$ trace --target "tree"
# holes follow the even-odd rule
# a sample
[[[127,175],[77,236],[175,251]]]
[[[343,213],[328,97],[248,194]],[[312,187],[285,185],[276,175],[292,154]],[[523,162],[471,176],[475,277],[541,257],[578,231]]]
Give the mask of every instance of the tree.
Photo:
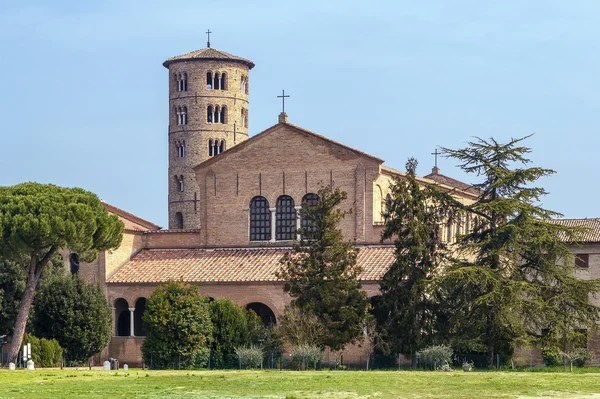
[[[42,338],[56,339],[65,351],[68,360],[75,363],[85,362],[89,357],[102,350],[110,341],[112,326],[112,316],[109,305],[101,288],[97,285],[85,282],[81,277],[61,275],[42,281],[34,302],[33,329],[35,336]]]
[[[142,354],[145,362],[156,369],[167,368],[177,363],[184,368],[194,368],[206,366],[209,357],[212,333],[212,324],[210,318],[209,305],[206,298],[202,297],[197,286],[187,284],[180,281],[170,281],[158,286],[146,303],[146,308],[143,318],[143,322],[147,330],[147,335],[142,347]]]
[[[288,305],[285,309],[284,314],[281,318],[280,325],[281,332],[285,341],[294,346],[303,345],[314,345],[321,346],[326,332],[323,325],[315,315],[307,313],[295,306]]]
[[[304,203],[300,213],[301,217],[312,221],[312,227],[300,229],[301,241],[294,245],[294,252],[283,257],[281,270],[276,275],[286,281],[283,289],[293,297],[292,306],[296,306],[305,312],[315,315],[323,326],[326,332],[320,346],[328,346],[334,350],[340,350],[361,336],[361,328],[368,309],[368,299],[358,280],[360,269],[356,261],[357,251],[350,242],[345,241],[338,225],[349,212],[338,208],[347,197],[347,193],[337,188],[324,187],[318,191],[319,201],[312,207]]]
[[[382,308],[374,312],[381,317],[379,321],[390,350],[396,353],[410,354],[413,366],[416,366],[416,352],[431,344],[436,330],[436,317],[439,306],[432,284],[433,277],[440,272],[445,255],[446,247],[440,238],[441,225],[447,222],[454,202],[450,196],[437,190],[435,186],[423,185],[416,180],[415,171],[418,162],[412,157],[406,164],[407,173],[404,178],[396,179],[391,186],[391,198],[386,205],[387,218],[381,240],[394,239],[395,253],[394,261],[380,281],[381,297],[376,303]]]
[[[27,261],[25,268],[27,277],[23,296],[20,302],[9,352],[9,361],[15,362],[20,347],[37,286],[43,271],[55,254],[62,248],[68,248],[80,254],[83,260],[90,261],[96,257],[99,251],[116,248],[120,245],[122,238],[123,224],[116,215],[110,215],[96,195],[78,188],[65,188],[35,183],[25,183],[10,187],[0,187],[0,259],[18,261],[25,256]]]
[[[552,219],[562,215],[540,207],[539,200],[547,191],[533,185],[539,178],[553,174],[553,170],[527,166],[531,161],[525,157],[532,150],[521,143],[528,136],[501,143],[492,138],[488,140],[478,138],[462,150],[443,149],[446,156],[458,160],[463,171],[483,177],[482,181],[473,186],[479,191],[475,203],[464,205],[456,203],[457,207],[474,216],[471,230],[458,237],[456,245],[457,257],[438,280],[449,295],[446,305],[462,315],[470,315],[468,320],[462,320],[461,331],[472,330],[472,343],[485,347],[490,365],[495,354],[511,354],[515,342],[522,339],[543,341],[549,339],[570,340],[578,329],[595,326],[599,319],[599,309],[588,302],[588,296],[600,291],[600,280],[582,280],[575,277],[573,257],[567,243],[578,243],[583,229],[558,223]]]
[[[223,367],[227,364],[228,356],[235,354],[235,348],[247,346],[250,342],[247,314],[245,309],[228,299],[217,299],[210,303],[210,316],[213,327],[213,335],[211,359],[215,367]],[[237,364],[236,358],[231,357],[230,360],[233,361],[233,365]]]

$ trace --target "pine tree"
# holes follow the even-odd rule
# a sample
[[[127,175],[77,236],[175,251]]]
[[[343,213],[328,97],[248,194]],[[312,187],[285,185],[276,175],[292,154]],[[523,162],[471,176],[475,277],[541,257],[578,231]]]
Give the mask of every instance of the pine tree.
[[[449,217],[449,204],[454,203],[449,195],[441,192],[434,186],[424,185],[416,181],[415,173],[417,161],[412,157],[406,164],[407,173],[405,177],[397,179],[391,186],[391,198],[386,204],[386,221],[381,241],[394,238],[395,252],[395,260],[380,281],[381,297],[375,300],[377,308],[375,312],[390,350],[410,355],[414,366],[416,359],[415,353],[432,342],[434,336],[438,304],[435,292],[432,288],[432,279],[441,269],[446,247],[440,236],[441,226]]]
[[[594,327],[599,319],[599,309],[588,302],[588,296],[600,290],[599,280],[580,280],[575,277],[573,256],[567,244],[578,242],[582,232],[581,228],[569,227],[552,220],[563,215],[540,207],[540,198],[546,194],[545,188],[533,186],[539,178],[553,174],[553,170],[528,166],[531,161],[525,157],[532,150],[521,143],[527,136],[503,144],[492,138],[488,140],[477,139],[465,148],[456,150],[444,149],[445,156],[458,160],[463,171],[483,177],[483,181],[473,185],[478,191],[478,198],[470,205],[455,204],[473,217],[472,230],[457,238],[457,257],[439,280],[447,295],[447,307],[454,310],[454,331],[469,335],[457,338],[471,344],[473,348],[485,348],[490,365],[496,355],[511,355],[515,342],[523,340],[532,342],[553,339],[563,342],[572,341],[578,329]]]
[[[366,294],[358,280],[360,269],[356,263],[357,251],[350,242],[346,242],[338,225],[349,212],[338,208],[347,197],[347,193],[337,188],[324,187],[318,191],[319,201],[313,206],[302,205],[301,217],[312,221],[312,226],[301,230],[301,241],[295,245],[293,253],[284,257],[278,276],[286,281],[283,289],[293,297],[291,306],[296,306],[305,312],[317,316],[326,332],[320,346],[329,346],[333,351],[341,350],[349,343],[353,342],[361,336],[363,322],[369,305]]]

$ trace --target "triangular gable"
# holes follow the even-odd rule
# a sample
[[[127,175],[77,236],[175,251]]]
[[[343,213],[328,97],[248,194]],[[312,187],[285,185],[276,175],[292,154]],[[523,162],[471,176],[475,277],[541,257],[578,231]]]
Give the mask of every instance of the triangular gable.
[[[253,136],[241,143],[236,145],[220,154],[205,161],[193,168],[196,170],[203,169],[221,160],[225,159],[229,155],[245,150],[259,143],[261,140],[278,131],[282,128],[288,128],[290,132],[299,134],[309,138],[317,139],[331,145],[337,146],[339,148],[352,153],[359,157],[364,157],[372,160],[380,164],[384,162],[382,159],[376,157],[340,143],[308,130],[286,122],[281,122]]]

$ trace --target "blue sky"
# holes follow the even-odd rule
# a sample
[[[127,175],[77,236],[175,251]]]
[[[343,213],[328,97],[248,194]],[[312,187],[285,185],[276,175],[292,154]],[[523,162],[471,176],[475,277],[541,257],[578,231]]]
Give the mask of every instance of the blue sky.
[[[291,122],[384,159],[388,165],[402,170],[408,156],[419,158],[419,175],[430,171],[436,146],[459,148],[475,135],[503,140],[535,133],[528,142],[534,164],[557,170],[557,174],[540,182],[549,192],[542,205],[571,217],[600,217],[600,208],[596,205],[600,190],[593,177],[598,167],[600,112],[600,1],[480,1],[260,1],[23,1],[0,0],[0,117],[0,186],[35,181],[88,188],[110,203],[166,227],[167,216],[167,71],[161,64],[167,58],[206,46],[206,29],[211,28],[211,46],[255,61],[250,77],[250,134],[256,134],[276,123],[281,104],[276,97],[284,88],[291,97],[285,104]],[[463,176],[452,160],[442,159],[439,164],[444,174],[473,183],[474,176]]]

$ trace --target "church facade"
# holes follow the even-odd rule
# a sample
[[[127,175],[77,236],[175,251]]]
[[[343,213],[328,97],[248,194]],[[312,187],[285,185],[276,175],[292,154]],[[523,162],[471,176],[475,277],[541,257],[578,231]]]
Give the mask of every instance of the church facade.
[[[103,253],[93,264],[82,264],[78,272],[86,279],[101,284],[113,309],[113,339],[97,360],[113,357],[131,365],[139,365],[145,332],[141,323],[146,301],[159,284],[175,279],[197,284],[203,295],[214,298],[228,298],[257,312],[265,322],[276,323],[290,299],[283,291],[283,282],[274,277],[281,258],[291,247],[303,222],[298,213],[302,203],[316,200],[319,187],[330,185],[343,189],[349,196],[343,208],[353,210],[340,225],[346,239],[351,240],[359,248],[358,262],[362,269],[360,279],[369,296],[378,294],[378,281],[393,260],[392,242],[381,242],[383,204],[394,179],[403,177],[403,172],[385,166],[383,160],[290,123],[285,113],[280,114],[276,124],[253,137],[248,136],[249,77],[254,62],[213,48],[203,49],[168,59],[163,65],[169,70],[169,136],[168,229],[163,230],[154,224],[108,204],[107,209],[125,222],[124,241],[118,250]],[[475,200],[476,193],[470,186],[441,174],[435,167],[432,173],[419,179],[425,184],[434,184],[466,202]],[[443,239],[451,241],[454,235],[469,229],[469,219],[444,227]],[[600,269],[600,256],[591,255],[589,261]]]

